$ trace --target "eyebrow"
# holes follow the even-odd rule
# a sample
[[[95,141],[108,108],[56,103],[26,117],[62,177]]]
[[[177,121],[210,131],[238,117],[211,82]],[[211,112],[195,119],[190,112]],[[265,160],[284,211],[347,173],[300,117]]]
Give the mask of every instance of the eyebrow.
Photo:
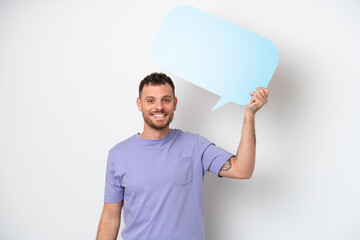
[[[166,95],[161,98],[167,98],[165,97],[173,98],[169,95]],[[148,96],[144,99],[151,98],[156,98],[153,96]]]

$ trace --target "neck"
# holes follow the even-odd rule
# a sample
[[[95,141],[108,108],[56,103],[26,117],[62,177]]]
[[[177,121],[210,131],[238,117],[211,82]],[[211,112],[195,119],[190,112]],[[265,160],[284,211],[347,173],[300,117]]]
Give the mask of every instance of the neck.
[[[170,129],[168,125],[166,128],[165,128],[158,130],[159,129],[154,129],[150,127],[145,124],[144,126],[144,130],[143,131],[140,135],[140,137],[147,139],[151,139],[156,140],[166,137],[169,133]]]

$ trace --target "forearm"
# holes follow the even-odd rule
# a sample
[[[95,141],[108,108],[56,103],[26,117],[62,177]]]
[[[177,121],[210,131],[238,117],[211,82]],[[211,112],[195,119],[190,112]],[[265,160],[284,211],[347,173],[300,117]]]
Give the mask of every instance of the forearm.
[[[98,230],[97,237],[96,239],[99,240],[116,240],[117,238],[118,233],[120,225],[120,219],[115,218],[106,216],[105,217],[104,214],[101,217]]]
[[[235,163],[241,177],[250,178],[254,170],[255,164],[256,137],[255,134],[255,114],[247,112],[245,114],[242,132],[241,140],[238,149]]]

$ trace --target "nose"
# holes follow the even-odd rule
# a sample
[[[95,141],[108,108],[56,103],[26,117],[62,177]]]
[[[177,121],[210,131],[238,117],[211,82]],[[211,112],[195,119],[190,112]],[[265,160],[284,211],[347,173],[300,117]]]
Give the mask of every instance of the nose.
[[[155,106],[155,110],[158,111],[164,110],[163,109],[163,102],[161,101],[157,101]]]

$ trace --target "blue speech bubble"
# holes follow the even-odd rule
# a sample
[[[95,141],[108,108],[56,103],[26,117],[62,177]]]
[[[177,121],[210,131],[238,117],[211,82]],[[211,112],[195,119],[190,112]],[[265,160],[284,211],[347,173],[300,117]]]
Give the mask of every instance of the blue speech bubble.
[[[278,64],[278,52],[274,44],[270,41],[249,31],[203,11],[188,5],[182,5],[174,8],[168,13],[152,45],[152,57],[156,65],[163,69],[180,77],[221,97],[212,110],[213,110],[229,102],[233,102],[241,105],[245,105],[249,104],[251,99],[250,92],[256,91],[256,87],[267,87]]]

